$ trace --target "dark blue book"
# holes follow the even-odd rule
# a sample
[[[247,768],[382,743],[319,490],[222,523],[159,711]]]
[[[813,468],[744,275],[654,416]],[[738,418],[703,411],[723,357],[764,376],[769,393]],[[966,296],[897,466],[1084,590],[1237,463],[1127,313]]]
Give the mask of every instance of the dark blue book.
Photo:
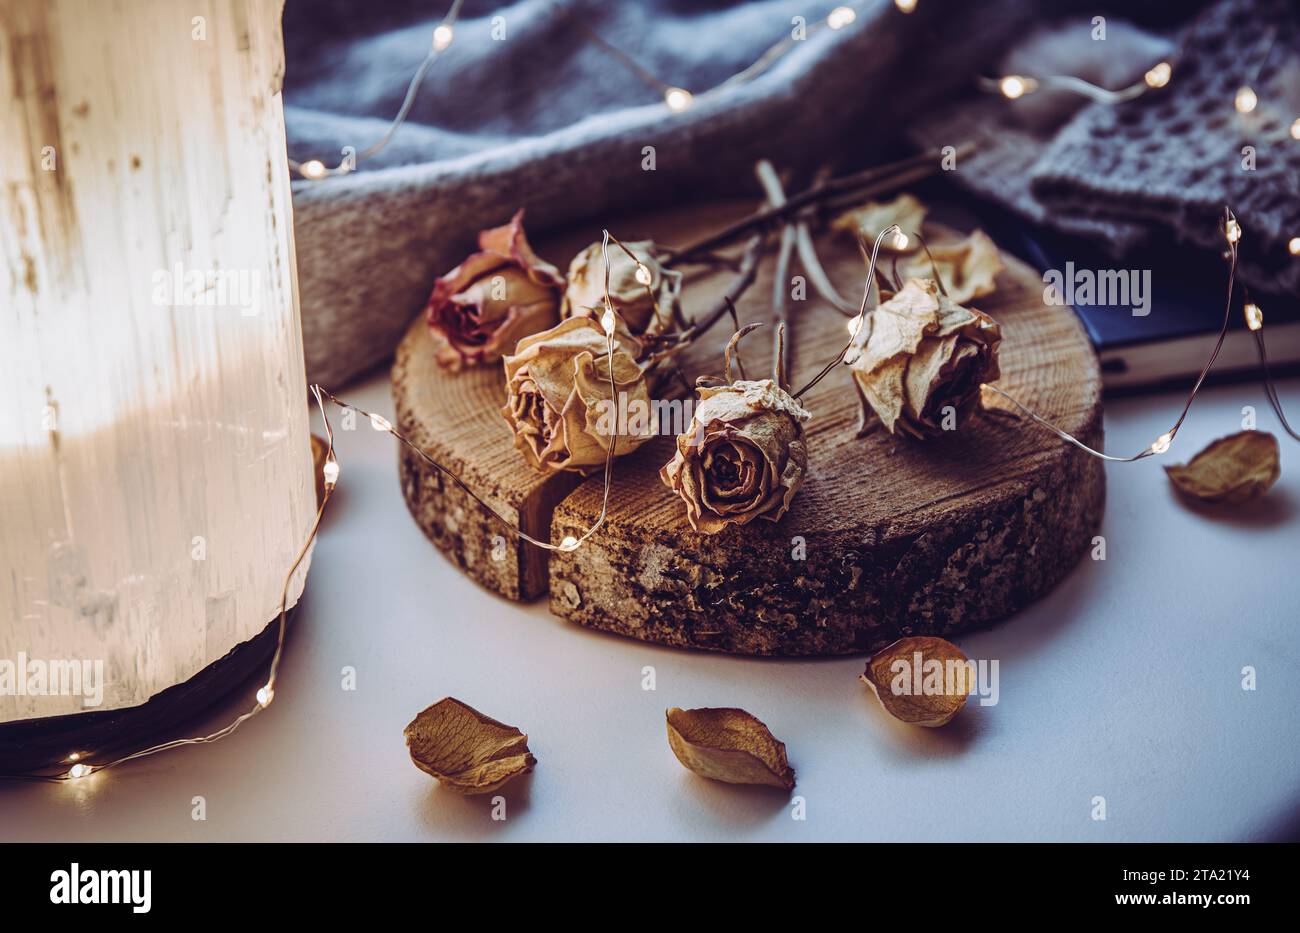
[[[1030,227],[1020,220],[980,210],[978,221],[1002,247],[1023,259],[1043,274],[1046,297],[1059,297],[1076,312],[1097,350],[1107,391],[1186,385],[1200,373],[1210,355],[1223,323],[1227,293],[1228,264],[1223,255],[1170,244],[1147,248],[1118,260],[1091,242]],[[1264,311],[1270,364],[1275,373],[1293,371],[1300,365],[1300,300],[1295,296],[1252,293],[1249,298]],[[1258,349],[1243,317],[1243,290],[1238,282],[1229,319],[1229,331],[1211,374],[1213,378],[1238,378],[1259,373]]]

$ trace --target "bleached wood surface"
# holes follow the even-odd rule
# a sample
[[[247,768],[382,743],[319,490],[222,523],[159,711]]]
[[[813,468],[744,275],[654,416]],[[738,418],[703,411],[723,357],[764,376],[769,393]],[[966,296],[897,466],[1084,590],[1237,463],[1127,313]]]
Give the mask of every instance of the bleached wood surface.
[[[7,146],[0,173],[0,659],[103,659],[106,684],[100,710],[134,705],[192,675],[265,627],[276,613],[282,579],[308,530],[314,499],[280,87],[283,65],[279,1],[248,0],[177,3],[172,0],[0,0],[0,136]],[[82,696],[0,696],[0,722],[86,710]],[[289,594],[297,602],[305,565]]]

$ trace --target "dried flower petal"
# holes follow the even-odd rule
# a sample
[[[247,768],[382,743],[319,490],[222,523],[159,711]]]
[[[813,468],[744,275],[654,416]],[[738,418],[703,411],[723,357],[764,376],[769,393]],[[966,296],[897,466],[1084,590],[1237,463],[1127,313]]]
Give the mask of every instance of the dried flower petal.
[[[999,250],[993,240],[981,230],[976,230],[958,243],[931,245],[929,257],[924,251],[918,251],[899,263],[899,273],[904,278],[931,278],[936,269],[941,277],[949,299],[960,306],[976,298],[994,293],[996,276],[1004,269]]]
[[[691,528],[706,534],[717,534],[730,524],[745,524],[759,517],[776,522],[786,513],[803,482],[808,460],[802,423],[812,416],[772,379],[698,387],[700,400],[687,431],[677,437],[675,455],[660,471],[660,480],[684,500]]]
[[[795,775],[788,763],[784,744],[775,738],[761,721],[744,710],[733,708],[703,708],[687,710],[672,707],[666,711],[667,731],[670,747],[683,766],[701,776],[728,783],[769,785],[789,790],[795,786]]]
[[[641,345],[620,322],[614,334],[613,369],[614,392],[610,385],[610,356],[605,331],[596,319],[574,316],[543,332],[520,339],[514,354],[505,357],[506,403],[501,410],[514,435],[514,442],[532,467],[542,472],[562,470],[587,471],[603,466],[612,444],[615,457],[629,453],[653,437],[647,380],[637,361]],[[626,419],[617,417],[621,405],[627,413]]]
[[[998,352],[1002,332],[996,321],[977,310],[965,308],[943,296],[932,279],[908,279],[901,290],[873,312],[871,331],[855,356],[851,350],[848,360],[863,406],[863,425],[871,409],[890,433],[903,433],[919,439],[936,436],[946,429],[957,429],[979,404],[982,384],[996,381],[999,375]]]
[[[564,283],[558,269],[534,254],[523,229],[524,212],[521,208],[506,225],[479,232],[479,250],[436,281],[425,311],[429,326],[440,343],[435,360],[446,369],[459,370],[462,366],[491,363],[512,352],[520,339],[555,325]]]
[[[832,229],[848,232],[856,238],[865,238],[868,243],[874,241],[880,231],[896,223],[907,240],[899,251],[899,241],[894,237],[887,237],[881,244],[882,250],[902,252],[909,252],[918,248],[919,242],[910,234],[920,231],[927,209],[918,199],[905,192],[890,202],[870,202],[860,207],[847,211],[831,222]]]
[[[1174,486],[1185,496],[1208,503],[1240,504],[1264,494],[1280,476],[1278,441],[1275,436],[1267,432],[1247,430],[1216,440],[1185,464],[1165,466],[1165,470]]]
[[[962,709],[976,684],[975,667],[958,647],[940,637],[916,636],[899,639],[871,657],[861,678],[872,690],[886,711],[903,722],[928,727],[944,726]]]
[[[448,697],[423,710],[403,731],[412,760],[422,770],[436,778],[451,791],[467,795],[487,793],[495,790],[514,777],[531,771],[536,762],[527,745],[528,737],[518,729],[490,718],[458,700]]]
[[[633,335],[657,336],[672,330],[681,279],[681,273],[663,267],[656,258],[657,246],[652,240],[625,242],[625,248],[609,246],[609,293],[611,305]],[[605,281],[604,249],[599,241],[588,246],[571,261],[567,276],[567,284],[561,308],[561,317],[588,316],[600,319],[604,311]]]

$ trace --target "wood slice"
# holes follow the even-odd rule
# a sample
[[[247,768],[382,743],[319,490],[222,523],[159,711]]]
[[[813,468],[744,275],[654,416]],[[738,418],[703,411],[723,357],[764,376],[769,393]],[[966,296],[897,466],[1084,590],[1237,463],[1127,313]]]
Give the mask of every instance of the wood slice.
[[[951,634],[1002,619],[1049,590],[1086,552],[1101,521],[1104,499],[1103,465],[1028,421],[978,415],[953,434],[922,444],[878,431],[857,439],[858,402],[846,370],[839,368],[806,396],[809,475],[791,510],[777,523],[760,520],[710,537],[691,531],[681,502],[657,477],[674,450],[671,436],[658,438],[616,462],[607,524],[578,551],[549,556],[550,607],[555,614],[579,624],[658,643],[756,655],[816,655],[869,651],[906,634]],[[526,515],[531,533],[558,541],[589,526],[600,512],[601,478],[539,477],[524,464],[499,413],[504,381],[495,368],[456,375],[436,371],[423,322],[416,323],[401,346],[393,376],[399,423],[505,513]],[[1095,355],[1070,309],[1045,306],[1040,276],[1006,254],[996,294],[971,302],[1003,324],[1001,387],[1095,448],[1102,443],[1100,379]],[[547,569],[546,553],[512,541],[509,559],[493,562],[486,556],[500,525],[419,462],[403,455],[403,483],[413,512],[431,538],[484,585],[511,598],[531,597],[538,568]],[[847,319],[810,295],[793,306],[793,383],[801,384],[844,348]],[[744,205],[689,209],[625,220],[612,228],[623,240],[651,237],[673,244],[691,240],[745,211]],[[823,238],[821,258],[844,295],[859,295],[864,265],[852,243]],[[718,372],[730,325],[721,324],[683,357],[687,376]],[[684,295],[688,316],[710,306],[728,282],[730,272],[688,278]],[[770,320],[771,260],[739,304],[740,321]],[[741,346],[751,377],[770,371],[770,341],[760,330]],[[592,237],[589,231],[540,243],[540,254],[561,266]],[[932,244],[957,235],[926,226]]]
[[[504,396],[504,372],[500,366],[470,368],[457,373],[444,372],[434,360],[435,343],[422,313],[411,325],[397,350],[392,375],[397,429],[458,477],[501,516],[538,539],[549,540],[552,511],[557,503],[580,484],[582,477],[567,473],[544,476],[531,469],[513,444],[510,430],[501,412]],[[513,600],[529,600],[547,593],[547,552],[520,540],[464,490],[405,446],[399,447],[401,486],[410,512],[432,542],[472,578],[494,592]]]

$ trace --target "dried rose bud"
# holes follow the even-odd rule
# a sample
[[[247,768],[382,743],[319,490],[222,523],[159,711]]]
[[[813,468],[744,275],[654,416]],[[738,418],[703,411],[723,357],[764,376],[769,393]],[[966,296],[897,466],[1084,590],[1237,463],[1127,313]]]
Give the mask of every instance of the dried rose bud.
[[[678,277],[669,270],[664,270],[655,257],[655,245],[651,240],[624,243],[635,259],[617,245],[609,246],[609,292],[611,304],[634,335],[658,336],[672,329]],[[589,316],[599,319],[604,311],[605,265],[600,242],[590,245],[577,255],[570,264],[561,313],[562,317]]]
[[[507,400],[502,412],[514,432],[515,443],[533,467],[541,471],[582,470],[603,465],[612,442],[616,457],[630,452],[652,437],[648,429],[641,433],[619,433],[619,409],[649,411],[649,395],[646,378],[636,360],[641,347],[620,324],[615,333],[613,359],[614,395],[611,391],[606,336],[599,322],[588,317],[570,318],[550,329],[521,339],[514,354],[504,358]]]
[[[513,351],[519,339],[555,325],[564,281],[557,268],[537,257],[527,242],[523,227],[524,212],[520,209],[507,225],[482,231],[479,236],[479,250],[436,282],[426,309],[429,327],[446,342],[438,351],[437,361],[449,369],[492,362]]]
[[[942,295],[932,279],[910,278],[899,292],[874,311],[865,346],[850,351],[851,371],[864,405],[864,422],[868,405],[891,433],[904,433],[919,439],[936,435],[946,428],[956,428],[979,403],[981,385],[999,378],[998,349],[1001,338],[1000,326],[993,319],[976,310],[961,307]]]
[[[730,524],[746,524],[759,516],[775,522],[787,511],[804,478],[807,460],[802,424],[811,414],[772,380],[736,382],[718,387],[701,387],[689,432],[677,436],[677,453],[660,471],[660,479],[685,501],[689,524],[698,531],[713,535]]]

